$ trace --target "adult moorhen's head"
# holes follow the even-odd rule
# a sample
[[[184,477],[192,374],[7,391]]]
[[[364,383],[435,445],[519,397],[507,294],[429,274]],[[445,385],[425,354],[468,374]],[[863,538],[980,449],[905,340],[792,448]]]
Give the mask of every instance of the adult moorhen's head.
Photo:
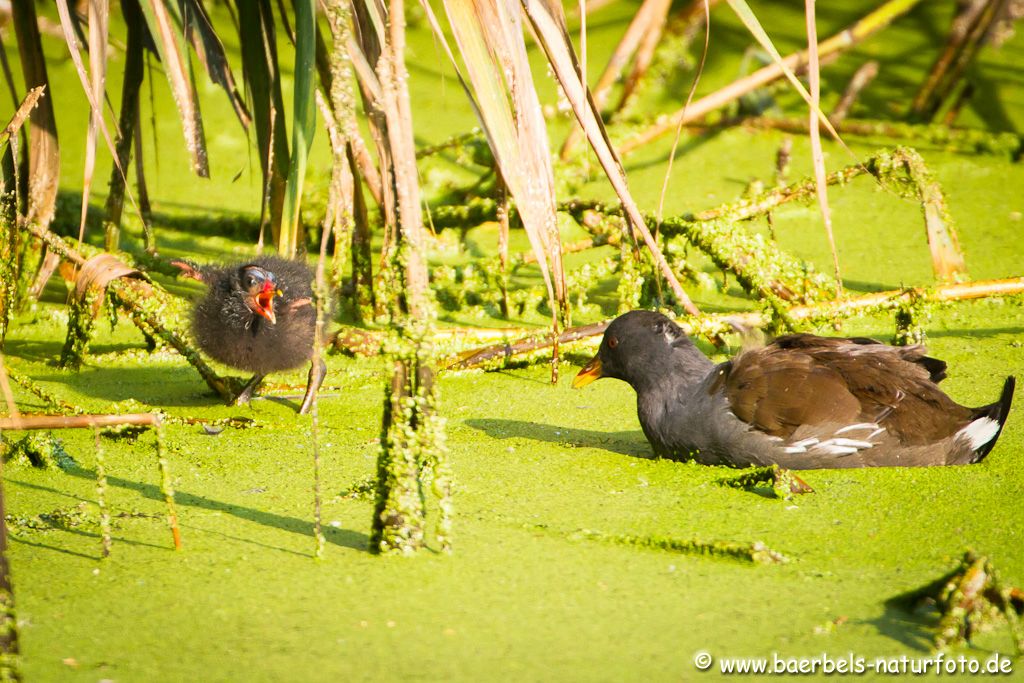
[[[650,311],[637,310],[626,313],[613,321],[606,330],[597,354],[579,373],[573,381],[573,388],[580,388],[601,377],[611,377],[625,381],[635,388],[643,387],[654,381],[668,369],[678,364],[681,355],[684,359],[691,354],[678,354],[680,350],[696,350],[693,343],[681,328],[663,314]],[[698,351],[693,357],[702,358]]]

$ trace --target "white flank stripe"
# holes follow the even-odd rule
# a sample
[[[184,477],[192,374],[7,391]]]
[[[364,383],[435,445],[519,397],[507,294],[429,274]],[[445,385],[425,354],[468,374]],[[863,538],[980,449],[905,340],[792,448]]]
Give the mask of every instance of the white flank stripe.
[[[833,445],[827,442],[815,447],[814,451],[819,451],[829,455],[848,455],[856,453],[859,449],[855,447],[851,446]]]
[[[875,423],[859,423],[858,424],[854,424],[841,428],[834,433],[838,435],[849,431],[860,430],[875,430],[880,427]]]
[[[991,418],[983,417],[972,422],[958,432],[957,436],[968,439],[972,450],[977,450],[992,440],[996,435],[999,429],[999,423]]]
[[[856,449],[871,448],[874,444],[865,440],[859,440],[844,438],[834,438],[821,443],[822,447],[828,446],[851,447]]]

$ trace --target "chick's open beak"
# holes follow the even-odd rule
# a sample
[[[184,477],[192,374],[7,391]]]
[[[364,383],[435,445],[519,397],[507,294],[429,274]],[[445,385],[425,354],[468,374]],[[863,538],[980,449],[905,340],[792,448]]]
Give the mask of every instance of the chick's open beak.
[[[273,298],[282,294],[281,290],[277,289],[268,281],[261,291],[254,296],[254,311],[266,319],[272,324],[276,324],[276,316],[273,309]]]
[[[600,357],[596,356],[585,366],[584,366],[574,379],[572,383],[573,388],[579,389],[599,378],[603,377],[602,370],[602,365]]]

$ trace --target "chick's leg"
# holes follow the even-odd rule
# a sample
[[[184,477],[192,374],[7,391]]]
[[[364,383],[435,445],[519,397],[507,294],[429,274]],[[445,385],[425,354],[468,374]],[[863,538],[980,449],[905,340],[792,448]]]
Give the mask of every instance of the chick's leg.
[[[308,378],[307,387],[299,412],[301,414],[307,414],[311,408],[316,395],[325,378],[327,370],[325,362],[318,355],[312,360]]]
[[[251,400],[255,391],[266,375],[260,374],[255,374],[252,378],[242,389],[236,397],[234,401],[234,405],[241,405],[248,404]]]

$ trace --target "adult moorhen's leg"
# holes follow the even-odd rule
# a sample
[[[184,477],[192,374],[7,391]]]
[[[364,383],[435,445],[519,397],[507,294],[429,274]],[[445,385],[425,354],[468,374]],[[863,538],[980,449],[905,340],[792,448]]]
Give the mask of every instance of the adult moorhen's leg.
[[[234,400],[233,405],[242,405],[247,404],[250,402],[255,391],[266,375],[260,374],[256,374],[252,378],[241,390]]]
[[[318,355],[312,361],[308,377],[308,381],[306,391],[299,412],[301,414],[306,414],[310,411],[314,399],[325,378],[327,370],[325,362]]]

